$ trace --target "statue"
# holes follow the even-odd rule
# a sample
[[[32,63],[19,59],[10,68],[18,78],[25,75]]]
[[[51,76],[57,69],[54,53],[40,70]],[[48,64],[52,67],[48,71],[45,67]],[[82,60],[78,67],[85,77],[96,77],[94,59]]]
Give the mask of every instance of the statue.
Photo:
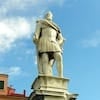
[[[33,42],[35,43],[37,51],[37,55],[38,71],[39,75],[52,75],[52,69],[54,62],[56,62],[56,66],[58,74],[58,77],[63,77],[63,66],[62,51],[62,47],[64,40],[64,39],[61,33],[60,29],[52,20],[53,16],[51,12],[49,12],[45,14],[44,19],[38,20],[36,22],[36,27],[35,32],[33,38]]]

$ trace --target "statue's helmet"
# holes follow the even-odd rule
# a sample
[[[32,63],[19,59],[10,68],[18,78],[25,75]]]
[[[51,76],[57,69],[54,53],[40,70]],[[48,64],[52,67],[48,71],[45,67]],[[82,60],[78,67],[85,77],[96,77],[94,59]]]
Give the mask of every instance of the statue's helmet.
[[[50,11],[46,13],[44,17],[44,18],[48,20],[52,20],[53,16],[52,12]]]

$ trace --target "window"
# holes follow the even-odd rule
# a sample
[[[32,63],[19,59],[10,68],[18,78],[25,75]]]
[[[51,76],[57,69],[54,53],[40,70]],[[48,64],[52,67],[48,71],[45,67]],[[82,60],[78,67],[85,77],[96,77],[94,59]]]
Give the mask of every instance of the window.
[[[4,81],[0,81],[0,89],[4,89]]]

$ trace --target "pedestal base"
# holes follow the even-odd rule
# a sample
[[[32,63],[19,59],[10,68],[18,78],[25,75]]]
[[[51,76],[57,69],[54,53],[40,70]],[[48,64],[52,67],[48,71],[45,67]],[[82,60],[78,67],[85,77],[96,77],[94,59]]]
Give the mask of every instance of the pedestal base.
[[[29,100],[75,100],[76,96],[78,95],[70,93],[68,91],[68,87],[69,79],[62,78],[49,76],[38,76],[35,80],[32,85],[32,89],[34,89],[34,90],[29,97]],[[73,98],[75,99],[71,99],[72,98]]]

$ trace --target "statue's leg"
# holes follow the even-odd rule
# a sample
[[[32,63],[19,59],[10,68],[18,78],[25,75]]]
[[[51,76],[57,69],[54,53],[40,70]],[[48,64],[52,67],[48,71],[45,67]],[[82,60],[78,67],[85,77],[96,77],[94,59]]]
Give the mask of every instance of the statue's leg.
[[[63,77],[63,65],[62,60],[63,62],[62,57],[62,56],[61,52],[55,52],[54,54],[54,58],[56,62],[57,72],[58,70],[58,75],[59,77]]]
[[[51,74],[51,76],[53,72],[52,72],[54,61],[54,59],[50,59],[49,62],[49,71]]]
[[[38,54],[37,58],[38,70],[38,74],[41,75],[43,74],[43,67],[41,58]]]
[[[49,64],[48,60],[49,62],[48,54],[46,53],[42,53],[41,57],[43,58],[41,58],[42,62],[43,72],[43,74],[48,75],[50,74],[48,70],[49,65],[48,62]]]

